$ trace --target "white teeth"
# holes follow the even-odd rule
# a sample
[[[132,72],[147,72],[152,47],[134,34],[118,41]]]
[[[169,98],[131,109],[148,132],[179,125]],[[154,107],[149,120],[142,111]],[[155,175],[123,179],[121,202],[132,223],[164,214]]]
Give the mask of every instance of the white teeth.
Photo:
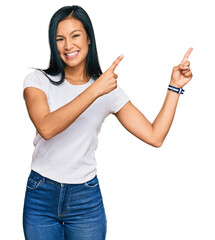
[[[68,56],[72,56],[76,55],[79,51],[75,51],[77,52],[74,52],[66,54]]]

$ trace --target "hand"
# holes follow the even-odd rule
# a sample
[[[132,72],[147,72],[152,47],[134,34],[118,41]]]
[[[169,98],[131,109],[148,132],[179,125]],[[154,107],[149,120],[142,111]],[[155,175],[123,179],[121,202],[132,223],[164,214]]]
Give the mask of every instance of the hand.
[[[192,73],[190,69],[190,62],[186,59],[188,59],[193,49],[194,48],[189,48],[189,49],[186,54],[185,54],[183,59],[179,65],[174,67],[172,72],[170,85],[180,88],[181,88],[187,84],[192,78]]]
[[[98,93],[99,96],[101,96],[110,92],[116,88],[117,86],[117,81],[118,75],[114,73],[114,71],[120,62],[123,58],[125,56],[121,55],[120,55],[106,71],[93,83],[95,88]]]

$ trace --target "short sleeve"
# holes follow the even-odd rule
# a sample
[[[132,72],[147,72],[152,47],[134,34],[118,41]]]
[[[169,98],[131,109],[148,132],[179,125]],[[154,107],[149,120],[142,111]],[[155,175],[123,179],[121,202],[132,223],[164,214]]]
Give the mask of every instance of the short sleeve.
[[[37,70],[33,71],[35,72],[32,72],[25,77],[23,83],[23,98],[24,96],[24,89],[28,87],[35,87],[40,89],[45,92],[45,93],[48,98],[48,89],[47,78],[44,74]]]
[[[123,89],[118,86],[116,86],[118,87],[111,92],[112,93],[111,100],[110,113],[115,113],[117,112],[130,100],[127,94],[125,93]]]

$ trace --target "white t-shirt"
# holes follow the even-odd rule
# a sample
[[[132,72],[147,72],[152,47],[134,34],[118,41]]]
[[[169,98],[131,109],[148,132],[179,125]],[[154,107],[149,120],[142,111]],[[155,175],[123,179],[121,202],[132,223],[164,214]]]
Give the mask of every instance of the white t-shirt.
[[[71,183],[69,184],[83,183],[92,179],[97,174],[96,165],[95,152],[98,142],[98,134],[100,131],[103,121],[109,114],[118,112],[129,100],[129,99],[125,92],[117,85],[117,88],[107,94],[103,95],[95,100],[69,127],[62,132],[48,140],[45,140],[37,131],[33,143],[35,147],[32,157],[31,168],[43,176],[62,183]],[[73,85],[66,80],[61,85],[54,85],[49,80],[41,71],[36,70],[26,76],[23,83],[24,90],[27,87],[35,87],[40,89],[45,92],[50,109],[51,112],[63,106],[71,101],[92,84],[95,81],[92,77],[87,83],[80,85]],[[56,76],[48,76],[54,81],[60,81],[60,74]]]

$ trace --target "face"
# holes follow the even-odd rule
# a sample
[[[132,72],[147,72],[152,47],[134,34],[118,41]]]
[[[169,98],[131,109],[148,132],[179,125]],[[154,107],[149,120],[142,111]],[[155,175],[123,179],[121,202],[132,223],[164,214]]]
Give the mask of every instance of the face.
[[[83,24],[78,20],[73,18],[69,18],[59,22],[57,30],[56,38],[58,51],[61,58],[68,68],[69,67],[75,67],[80,66],[85,67],[86,65],[86,59],[88,52],[88,45],[90,44],[90,40],[87,35],[86,31],[83,26]]]

